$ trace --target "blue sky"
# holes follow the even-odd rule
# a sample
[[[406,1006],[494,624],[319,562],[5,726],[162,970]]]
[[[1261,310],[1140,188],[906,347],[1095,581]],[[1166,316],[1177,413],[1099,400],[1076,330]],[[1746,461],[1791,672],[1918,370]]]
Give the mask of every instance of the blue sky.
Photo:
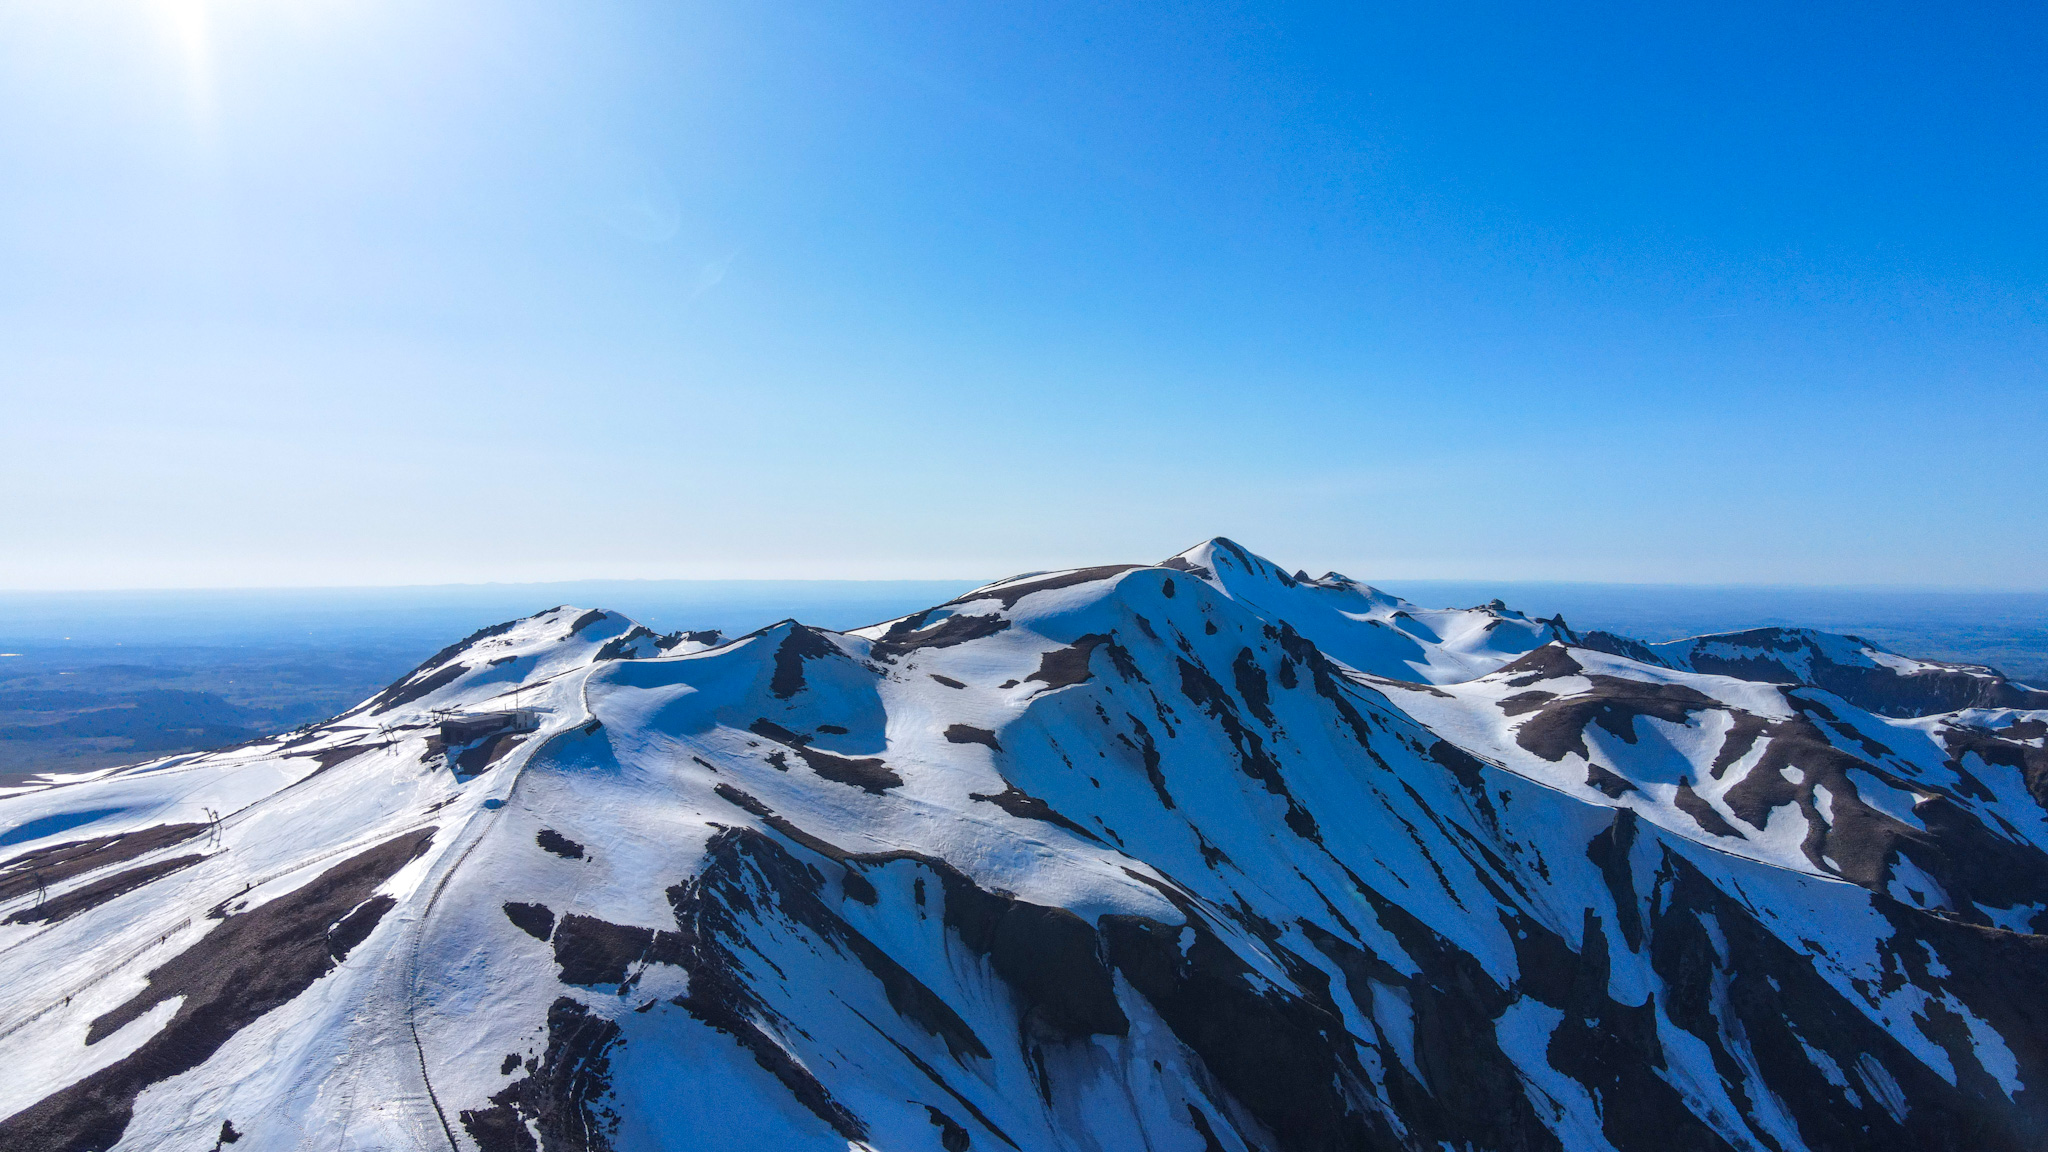
[[[1375,577],[2048,586],[2048,217],[2048,18],[2036,7],[1860,5],[1506,6],[753,4],[347,0],[0,1],[0,588],[169,587],[668,577],[984,578],[1028,568],[1161,556],[1222,533],[1290,564]]]

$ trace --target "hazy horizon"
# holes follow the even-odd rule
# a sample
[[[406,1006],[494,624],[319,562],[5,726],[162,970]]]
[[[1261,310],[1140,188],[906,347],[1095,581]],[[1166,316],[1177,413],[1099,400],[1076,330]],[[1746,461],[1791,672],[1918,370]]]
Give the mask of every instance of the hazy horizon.
[[[148,647],[381,647],[417,658],[478,628],[566,604],[619,611],[659,631],[718,628],[733,636],[787,618],[840,630],[878,623],[935,605],[990,580],[943,581],[584,581],[395,587],[0,592],[0,650],[51,652]],[[1995,664],[2018,676],[2048,677],[2048,591],[2015,590],[1386,579],[1366,581],[1426,607],[1465,607],[1497,599],[1534,616],[1562,615],[1579,631],[1599,628],[1653,641],[1754,627],[1788,626],[1857,633],[1906,654]]]
[[[585,577],[540,581],[490,580],[407,583],[220,585],[123,585],[65,588],[0,586],[0,597],[161,595],[204,594],[431,591],[469,589],[545,589],[602,585],[769,586],[940,584],[970,588],[1016,576],[1062,569],[1030,569],[998,576],[956,577],[925,575],[903,578],[787,577],[737,578]],[[1368,585],[1392,591],[1395,585],[1692,589],[1697,590],[1797,590],[1892,593],[2048,595],[2048,581],[2038,584],[1863,582],[1583,580],[1388,575],[1381,577],[1352,577]]]

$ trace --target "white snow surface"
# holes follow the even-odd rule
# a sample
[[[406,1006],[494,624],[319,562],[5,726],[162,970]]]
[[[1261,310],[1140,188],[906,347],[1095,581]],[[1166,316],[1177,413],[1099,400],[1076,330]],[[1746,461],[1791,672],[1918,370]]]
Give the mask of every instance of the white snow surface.
[[[1984,1148],[2029,1147],[2044,1114],[2043,989],[2023,990],[2048,941],[2030,933],[2048,897],[2048,820],[2030,788],[2048,712],[2006,709],[1887,719],[1819,690],[1658,666],[1575,646],[1568,628],[1505,608],[1424,609],[1333,573],[1311,581],[1219,538],[1161,564],[1047,573],[997,583],[915,616],[841,634],[784,623],[719,644],[656,636],[618,614],[562,607],[471,637],[348,714],[283,738],[57,781],[1,798],[0,1047],[0,1150],[17,1149],[1155,1149],[1920,1147],[1967,1121]],[[211,948],[345,887],[344,870],[376,867],[349,899],[300,929],[302,978],[257,995],[285,961]],[[213,989],[181,955],[244,974]]]

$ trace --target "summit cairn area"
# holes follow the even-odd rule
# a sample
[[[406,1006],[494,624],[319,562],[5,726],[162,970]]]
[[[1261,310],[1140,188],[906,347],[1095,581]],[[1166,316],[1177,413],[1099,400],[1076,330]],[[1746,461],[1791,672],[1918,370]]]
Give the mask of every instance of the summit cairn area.
[[[787,621],[745,636],[653,632],[613,612],[562,607],[472,634],[346,714],[289,735],[0,791],[0,1152],[187,1149],[482,1150],[944,1149],[1331,1152],[1342,1150],[2036,1150],[2048,1141],[2048,695],[1987,668],[1910,659],[1851,637],[1782,628],[1650,644],[1488,606],[1428,610],[1334,573],[1311,579],[1219,537],[1165,561],[1018,576],[906,617],[841,634]]]

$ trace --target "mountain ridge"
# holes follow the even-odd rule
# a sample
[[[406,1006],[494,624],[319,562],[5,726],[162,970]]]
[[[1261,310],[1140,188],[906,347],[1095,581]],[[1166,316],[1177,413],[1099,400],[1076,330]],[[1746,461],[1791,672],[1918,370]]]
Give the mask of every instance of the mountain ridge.
[[[2004,707],[1883,716],[1819,685],[1770,683],[1612,653],[1503,606],[1425,611],[1335,574],[1309,581],[1219,537],[1164,562],[1015,576],[899,619],[838,634],[786,621],[738,638],[654,633],[617,614],[562,607],[469,636],[335,721],[283,738],[10,792],[0,818],[49,829],[0,864],[0,955],[15,956],[0,1040],[43,1070],[0,1092],[0,1148],[154,1147],[245,1132],[271,1144],[484,1149],[676,1147],[1646,1148],[2031,1147],[2044,1129],[2048,881],[2048,712]]]

